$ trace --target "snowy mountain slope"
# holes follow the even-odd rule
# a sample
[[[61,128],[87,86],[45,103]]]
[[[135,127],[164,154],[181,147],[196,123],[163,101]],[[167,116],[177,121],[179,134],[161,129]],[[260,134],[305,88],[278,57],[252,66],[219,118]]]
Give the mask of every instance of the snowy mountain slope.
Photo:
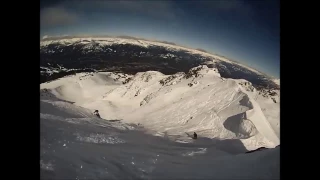
[[[90,110],[59,99],[50,93],[50,90],[41,90],[42,97],[40,99],[41,106],[40,111],[40,121],[41,129],[40,143],[41,147],[40,156],[40,173],[41,179],[156,179],[160,178],[173,179],[178,179],[185,177],[196,179],[198,178],[219,179],[237,179],[241,178],[256,179],[279,179],[279,148],[261,151],[248,154],[244,154],[247,150],[239,140],[214,140],[202,137],[193,143],[185,143],[173,142],[166,138],[152,136],[145,133],[145,129],[135,125],[126,124],[119,121],[108,121],[94,117]]]
[[[235,80],[242,88],[242,90],[246,92],[246,94],[250,95],[259,105],[266,119],[267,119],[277,136],[280,137],[280,90],[272,90],[266,91],[264,90],[258,91],[253,87],[251,83],[246,80],[240,79],[239,80]]]
[[[78,74],[40,85],[41,89],[49,89],[53,94],[62,99],[75,102],[75,104],[93,110],[98,109],[101,116],[106,119],[121,119],[125,122],[132,123],[141,124],[152,133],[162,135],[166,134],[179,137],[174,140],[189,140],[185,133],[190,133],[197,132],[199,136],[222,139],[240,139],[249,150],[262,146],[273,147],[279,144],[279,139],[274,129],[274,126],[270,125],[264,114],[273,112],[271,111],[261,111],[260,104],[255,102],[255,97],[248,93],[236,80],[221,78],[216,69],[205,66],[200,66],[191,69],[187,74],[179,73],[170,76],[157,72],[153,71],[137,73],[135,76],[123,75],[116,75],[113,73],[94,73],[86,79],[81,79],[82,74]]]
[[[40,85],[40,87],[44,86],[48,89],[52,89],[51,93],[59,98],[74,102],[80,103],[84,101],[89,101],[96,98],[101,96],[106,91],[110,90],[123,83],[115,80],[121,75],[118,76],[112,73],[104,73],[102,72],[98,74],[88,73],[79,73],[75,75],[72,75],[66,78],[61,79]]]
[[[274,82],[279,85],[280,85],[280,79],[274,79]]]
[[[40,41],[40,48],[46,47],[50,45],[51,44],[55,44],[68,45],[76,43],[82,44],[86,44],[87,45],[83,48],[92,51],[101,49],[101,47],[106,45],[121,44],[128,44],[135,45],[147,48],[151,46],[159,46],[167,48],[169,50],[177,51],[181,51],[182,50],[190,53],[191,54],[198,54],[203,56],[212,58],[217,61],[224,61],[232,64],[236,64],[242,66],[251,70],[259,74],[261,73],[249,67],[248,67],[234,61],[230,60],[227,58],[195,49],[180,46],[173,44],[169,44],[156,41],[143,40],[139,39],[130,39],[114,37],[75,37],[71,38],[63,37],[62,39],[60,38],[54,40],[50,40],[44,39]]]
[[[185,47],[170,43],[168,43],[143,39],[132,38],[118,37],[99,37],[95,36],[89,37],[64,36],[62,37],[58,37],[54,39],[44,39],[40,41],[40,48],[46,47],[52,44],[59,44],[67,46],[73,44],[85,44],[83,51],[97,51],[102,50],[101,47],[108,45],[115,45],[113,44],[122,45],[129,44],[139,46],[146,48],[153,46],[165,47],[167,50],[176,51],[184,51],[193,54],[202,55],[203,59],[208,58],[211,60],[207,62],[222,61],[227,62],[233,64],[243,67],[251,71],[261,75],[261,73],[253,68],[244,65],[233,60],[231,60],[223,56],[218,55],[209,53],[202,50]],[[164,58],[168,57],[172,57],[176,56],[169,53],[165,55],[160,55],[164,57]],[[62,47],[60,51],[64,51]],[[116,50],[109,50],[116,52]],[[55,52],[50,52],[53,53]]]
[[[40,71],[41,75],[40,83],[46,82],[72,74],[83,72],[95,72],[99,71],[108,72],[120,72],[133,75],[138,72],[153,71],[157,71],[167,75],[171,75],[180,72],[187,73],[190,68],[200,65],[206,65],[211,68],[217,68],[221,76],[225,78],[240,79],[245,79],[251,82],[255,88],[259,90],[264,89],[281,89],[270,77],[251,68],[243,65],[219,55],[214,55],[201,51],[179,46],[173,44],[134,38],[124,39],[126,38],[98,37],[81,37],[67,36],[69,37],[50,38],[40,42]],[[60,66],[64,67],[62,70]]]
[[[175,50],[185,50],[208,55],[212,55],[208,53],[207,53],[197,50],[187,48],[175,45],[158,42],[152,41],[143,40],[129,39],[121,38],[103,37],[99,37],[83,38],[80,37],[76,38],[51,40],[44,40],[40,41],[40,47],[47,46],[53,43],[58,43],[67,45],[73,43],[78,43],[92,45],[90,46],[85,46],[89,49],[91,48],[94,43],[103,45],[120,44],[132,44],[140,46],[147,47],[154,45],[162,46]]]

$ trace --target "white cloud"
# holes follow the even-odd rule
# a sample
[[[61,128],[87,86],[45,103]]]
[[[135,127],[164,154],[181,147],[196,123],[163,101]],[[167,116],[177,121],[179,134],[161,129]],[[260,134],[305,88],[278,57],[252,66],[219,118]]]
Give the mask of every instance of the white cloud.
[[[78,19],[78,15],[69,11],[62,7],[51,7],[43,9],[40,13],[40,24],[42,27],[47,26],[54,26],[71,24],[75,23]]]
[[[139,14],[167,20],[174,20],[185,13],[171,1],[166,0],[164,1],[160,1],[152,0],[148,1],[144,0],[136,0],[138,1],[130,0],[70,0],[61,3],[60,5],[65,6],[71,7],[77,9],[79,12],[84,11],[101,11],[109,12],[111,11],[119,13],[130,13],[135,14],[139,13]]]
[[[50,27],[67,25],[72,24],[78,22],[84,18],[88,19],[85,13],[99,13],[104,12],[108,13],[110,12],[121,15],[122,13],[130,16],[141,15],[143,16],[166,21],[172,24],[178,23],[180,17],[185,15],[185,13],[182,9],[178,7],[171,1],[158,1],[154,0],[150,1],[138,0],[139,1],[129,0],[66,0],[58,3],[53,6],[42,9],[40,13],[40,21],[41,27]]]

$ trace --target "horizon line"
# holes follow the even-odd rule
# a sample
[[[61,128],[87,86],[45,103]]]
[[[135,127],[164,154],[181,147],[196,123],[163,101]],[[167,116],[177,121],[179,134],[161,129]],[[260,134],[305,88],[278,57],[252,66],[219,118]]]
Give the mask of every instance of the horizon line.
[[[189,49],[197,50],[199,51],[213,55],[219,56],[235,63],[239,65],[246,66],[244,67],[250,68],[270,78],[275,79],[281,79],[268,74],[256,69],[257,68],[252,67],[247,64],[243,62],[240,62],[236,60],[226,57],[228,56],[221,55],[217,53],[214,53],[202,48],[195,48],[182,45],[178,44],[177,43],[168,41],[160,40],[154,38],[152,39],[134,36],[126,35],[117,35],[97,34],[76,34],[74,35],[58,35],[54,36],[46,35],[40,36],[40,42],[42,41],[51,40],[49,39],[55,40],[59,39],[60,38],[79,38],[83,37],[88,38],[92,37],[95,38],[101,37],[114,38],[130,39],[137,40],[143,40],[152,42],[156,42],[165,44],[172,45]],[[57,39],[53,39],[56,38],[58,38]]]

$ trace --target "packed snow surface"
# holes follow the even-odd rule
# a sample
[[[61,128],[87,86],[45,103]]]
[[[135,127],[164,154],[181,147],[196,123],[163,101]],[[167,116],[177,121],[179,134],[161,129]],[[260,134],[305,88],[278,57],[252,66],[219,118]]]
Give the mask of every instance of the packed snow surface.
[[[47,95],[45,99],[40,99],[41,107],[40,117],[41,129],[41,138],[40,171],[41,179],[197,179],[201,178],[208,179],[279,179],[279,152],[280,148],[270,149],[248,154],[244,154],[247,150],[239,139],[235,139],[223,140],[200,137],[192,143],[187,143],[183,141],[175,142],[171,140],[169,135],[164,138],[151,135],[143,127],[132,124],[128,124],[115,120],[111,120],[107,121],[96,117],[88,110],[65,101],[53,98]]]

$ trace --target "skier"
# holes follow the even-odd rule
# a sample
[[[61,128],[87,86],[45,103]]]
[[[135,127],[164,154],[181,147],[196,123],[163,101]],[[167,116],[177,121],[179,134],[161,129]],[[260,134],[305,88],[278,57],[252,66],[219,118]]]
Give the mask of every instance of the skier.
[[[97,116],[99,118],[101,118],[99,113],[98,110],[95,110],[93,114]]]
[[[194,136],[193,139],[197,139],[197,135],[194,131],[194,135],[193,133]]]

